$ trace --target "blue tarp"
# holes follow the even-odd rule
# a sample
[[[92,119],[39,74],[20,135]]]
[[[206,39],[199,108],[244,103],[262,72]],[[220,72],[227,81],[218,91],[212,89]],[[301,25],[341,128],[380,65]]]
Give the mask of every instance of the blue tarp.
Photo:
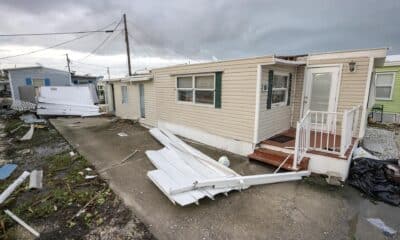
[[[17,165],[15,164],[7,164],[3,166],[0,169],[0,180],[3,180],[9,177],[12,173],[17,167]]]

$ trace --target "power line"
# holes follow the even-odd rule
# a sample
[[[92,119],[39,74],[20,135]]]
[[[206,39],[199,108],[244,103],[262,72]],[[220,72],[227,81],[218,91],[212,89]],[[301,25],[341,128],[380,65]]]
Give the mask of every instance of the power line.
[[[0,37],[14,37],[31,36],[38,36],[57,35],[63,35],[76,34],[95,33],[110,33],[113,31],[111,30],[94,30],[92,31],[84,31],[66,32],[58,32],[40,33],[30,33],[12,34],[0,34]]]
[[[92,34],[93,33],[89,33],[82,36],[65,41],[51,46],[45,48],[32,51],[23,53],[20,54],[3,57],[0,58],[0,60],[3,59],[5,59],[17,57],[21,56],[28,55],[39,52],[54,48],[64,45],[69,43],[83,38],[88,36]],[[110,24],[98,30],[106,29],[111,25],[115,23],[115,21]]]
[[[72,61],[72,64],[76,66],[77,65],[85,65],[101,68],[107,68],[107,66],[106,66],[95,64],[86,63],[78,61]]]
[[[111,38],[112,34],[108,35],[107,35],[102,42],[87,55],[81,59],[78,60],[81,61],[87,58],[93,54],[100,48]],[[116,25],[112,31],[114,33],[118,27],[121,23],[122,19],[120,19],[120,20],[117,25]]]
[[[150,53],[153,49],[141,41],[140,41],[132,36],[131,34],[128,34],[131,39],[138,44],[135,45],[139,46],[143,46],[141,48],[141,50],[144,54],[146,57],[151,57],[152,55]],[[133,51],[135,51],[135,48],[139,53],[139,48],[141,47],[139,47],[133,48]]]

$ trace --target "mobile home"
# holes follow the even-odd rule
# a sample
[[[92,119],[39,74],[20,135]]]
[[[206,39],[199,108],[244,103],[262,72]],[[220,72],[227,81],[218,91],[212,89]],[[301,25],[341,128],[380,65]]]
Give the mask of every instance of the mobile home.
[[[180,65],[154,69],[148,74],[124,78],[111,81],[116,115],[125,118],[136,119],[145,125],[165,128],[181,136],[254,159],[290,170],[297,170],[307,168],[316,173],[332,175],[344,180],[347,176],[352,151],[364,134],[367,121],[367,112],[371,89],[371,81],[374,67],[383,65],[388,49],[382,48],[289,56],[268,56],[204,63]]]
[[[400,124],[400,61],[386,61],[383,67],[379,67],[375,69],[375,92],[376,100],[375,104],[383,111],[379,113],[374,112],[372,115],[376,121],[387,123],[395,123]]]

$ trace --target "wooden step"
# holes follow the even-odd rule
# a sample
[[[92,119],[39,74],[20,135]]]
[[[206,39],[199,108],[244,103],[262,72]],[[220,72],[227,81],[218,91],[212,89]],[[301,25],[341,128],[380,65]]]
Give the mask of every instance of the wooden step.
[[[252,154],[248,155],[249,160],[254,160],[269,164],[277,167],[287,158],[288,154],[288,153],[281,152],[263,148],[256,148]],[[303,158],[300,164],[297,169],[293,169],[292,165],[294,157],[292,153],[289,158],[281,168],[286,170],[295,171],[302,170],[306,170],[308,167],[309,158]]]

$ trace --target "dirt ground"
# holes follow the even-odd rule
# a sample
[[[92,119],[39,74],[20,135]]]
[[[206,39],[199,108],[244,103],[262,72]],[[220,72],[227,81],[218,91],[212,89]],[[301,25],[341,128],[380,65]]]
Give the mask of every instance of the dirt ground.
[[[145,155],[145,150],[158,149],[162,147],[145,129],[137,124],[106,118],[58,118],[51,121],[57,129],[101,174],[102,178],[106,179],[111,189],[122,198],[125,204],[145,223],[149,226],[149,230],[159,239],[397,239],[399,235],[390,238],[384,235],[380,230],[368,223],[366,219],[370,217],[382,219],[385,223],[398,231],[400,230],[400,208],[391,206],[384,203],[371,201],[350,186],[336,187],[327,185],[323,178],[315,176],[299,181],[251,187],[241,192],[232,192],[227,196],[217,196],[215,200],[205,199],[200,200],[200,204],[183,207],[173,205],[146,176],[147,171],[155,169]],[[227,155],[231,162],[231,167],[240,174],[246,175],[270,172],[274,170],[266,165],[250,162],[246,158],[196,143],[189,143],[216,160],[222,155]],[[140,151],[122,165],[117,164],[134,150]],[[120,132],[127,133],[125,137],[117,136]]]
[[[26,141],[17,140],[30,128],[21,122],[17,116],[7,116],[3,115],[0,119],[0,166],[6,163],[13,163],[19,165],[14,173],[5,180],[0,181],[0,191],[2,191],[10,184],[24,171],[31,171],[35,169],[44,171],[43,189],[37,190],[28,190],[29,177],[1,206],[1,210],[8,209],[21,218],[41,234],[40,239],[155,239],[144,224],[126,207],[118,196],[114,194],[106,182],[99,177],[94,168],[83,156],[79,155],[51,125],[44,125],[40,128],[35,128],[33,139]],[[35,239],[32,235],[2,212],[0,211],[0,239]],[[88,175],[97,176],[91,180],[84,179]],[[75,152],[75,156],[70,156],[70,151]],[[82,210],[79,216],[75,215]]]

